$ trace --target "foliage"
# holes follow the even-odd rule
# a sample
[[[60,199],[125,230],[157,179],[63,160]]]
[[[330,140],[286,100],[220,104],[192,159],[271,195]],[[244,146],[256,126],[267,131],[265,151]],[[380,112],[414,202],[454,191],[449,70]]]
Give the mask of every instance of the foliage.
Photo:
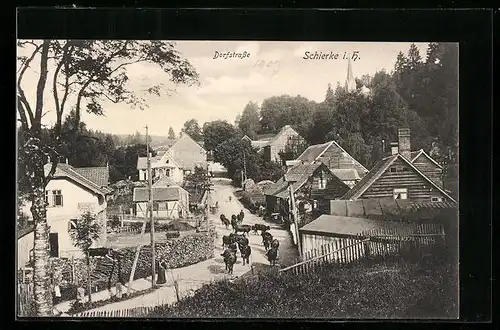
[[[168,136],[169,139],[174,140],[176,139],[176,136],[174,131],[172,127],[169,127]]]
[[[117,181],[130,178],[134,181],[137,181],[138,179],[137,163],[138,157],[147,157],[147,148],[146,144],[137,144],[133,145],[124,146],[120,147],[115,150],[112,155],[109,162],[110,174],[110,179],[111,183],[117,182]],[[157,154],[154,150],[150,148],[150,151],[153,157]]]
[[[265,161],[261,155],[259,158],[259,163],[257,176],[254,178],[256,183],[265,180],[276,181],[283,176],[285,172],[283,168],[279,163],[273,162]]]
[[[70,236],[72,239],[75,246],[79,248],[84,252],[87,252],[92,245],[99,237],[101,229],[100,225],[96,221],[96,216],[89,212],[84,212],[81,217],[76,220],[76,229],[70,231]]]
[[[34,271],[35,288],[34,293],[38,316],[50,316],[52,312],[52,303],[50,297],[50,280],[48,264],[49,257],[47,221],[44,188],[55,172],[60,154],[59,149],[64,146],[62,130],[62,120],[68,109],[74,109],[73,131],[78,129],[82,111],[98,115],[104,114],[103,102],[123,103],[143,109],[148,102],[130,88],[127,68],[138,63],[157,65],[167,75],[172,86],[149,86],[146,93],[158,95],[165,91],[169,93],[176,84],[192,84],[198,82],[198,75],[190,63],[177,52],[173,43],[155,40],[144,41],[128,40],[20,40],[16,43],[18,47],[17,94],[17,119],[23,131],[24,143],[19,146],[18,159],[27,180],[27,186],[31,188],[32,213],[35,224],[34,253],[35,264]],[[44,139],[42,127],[42,118],[48,111],[45,101],[50,94],[56,119],[48,141]],[[37,82],[27,93],[22,80],[29,68],[37,75]],[[52,166],[47,174],[44,168],[49,155],[52,159]],[[30,91],[35,91],[35,100],[30,100],[28,96]],[[38,70],[33,68],[33,64],[39,62]]]
[[[261,117],[261,121],[262,133],[277,133],[284,125],[290,125],[296,129],[299,134],[305,136],[311,123],[309,120],[314,112],[317,104],[299,95],[294,97],[287,95],[282,95],[280,96],[275,96],[265,99],[262,104],[260,113]]]
[[[192,187],[196,187],[199,189],[208,189],[210,186],[210,179],[205,168],[197,166],[192,173],[184,177],[185,185],[188,186]]]
[[[224,120],[214,120],[216,121],[206,122],[203,126],[203,130],[204,148],[211,151],[215,150],[219,145],[228,140],[241,136],[236,127]]]
[[[193,118],[185,122],[183,126],[182,131],[183,132],[190,136],[193,140],[198,141],[202,141],[203,139],[202,131],[197,120]]]
[[[228,174],[231,178],[237,178],[238,174],[242,180],[240,173],[246,168],[247,177],[250,178],[256,177],[258,170],[258,159],[257,150],[251,146],[249,142],[238,137],[235,137],[220,144],[214,151],[214,160],[220,163],[227,168]]]
[[[238,126],[242,133],[246,135],[252,139],[257,139],[257,134],[261,131],[259,113],[259,108],[256,102],[249,102],[245,107],[238,121]]]
[[[232,282],[225,280],[205,285],[196,292],[194,296],[185,298],[173,306],[159,306],[148,317],[271,317],[286,318],[309,317],[360,318],[454,318],[458,315],[457,277],[456,269],[448,265],[438,265],[432,268],[417,264],[408,264],[400,263],[370,266],[362,264],[355,264],[340,267],[336,265],[328,266],[323,270],[300,275],[287,274],[262,273]]]
[[[112,219],[109,221],[110,228],[115,229],[119,228],[121,226],[121,222],[118,215],[114,215],[110,218]]]

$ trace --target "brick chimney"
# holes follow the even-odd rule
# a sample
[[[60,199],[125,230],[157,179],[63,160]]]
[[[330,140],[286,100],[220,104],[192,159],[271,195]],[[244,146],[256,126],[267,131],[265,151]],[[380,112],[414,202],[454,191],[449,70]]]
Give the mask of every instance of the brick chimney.
[[[410,129],[408,128],[402,128],[398,129],[398,148],[399,154],[400,154],[408,160],[411,161],[411,148]]]

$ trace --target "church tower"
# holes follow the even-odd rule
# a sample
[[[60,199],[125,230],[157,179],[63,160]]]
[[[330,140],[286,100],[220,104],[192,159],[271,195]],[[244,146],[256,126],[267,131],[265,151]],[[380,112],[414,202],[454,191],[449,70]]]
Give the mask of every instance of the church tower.
[[[351,61],[349,57],[348,62],[347,76],[346,80],[345,85],[346,92],[352,92],[356,90],[356,84],[354,76],[352,70]]]

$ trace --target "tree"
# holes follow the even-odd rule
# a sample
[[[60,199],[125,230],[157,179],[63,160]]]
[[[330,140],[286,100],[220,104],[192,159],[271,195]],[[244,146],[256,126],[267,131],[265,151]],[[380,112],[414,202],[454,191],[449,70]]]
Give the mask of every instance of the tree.
[[[328,101],[333,101],[334,97],[334,92],[330,83],[329,82],[327,89],[325,99],[325,101],[330,102]]]
[[[25,135],[25,141],[18,156],[31,188],[29,199],[32,203],[31,210],[35,224],[34,241],[34,294],[37,316],[49,316],[53,312],[50,285],[49,250],[45,197],[45,186],[51,179],[56,169],[59,155],[57,151],[62,143],[62,119],[68,108],[75,110],[75,131],[79,124],[82,110],[99,116],[104,113],[103,102],[124,103],[144,110],[147,102],[142,96],[130,89],[127,68],[138,63],[147,63],[156,65],[169,76],[169,81],[174,86],[180,84],[192,84],[198,82],[198,75],[189,63],[176,51],[173,43],[155,40],[147,41],[125,40],[33,40],[18,40],[17,102],[18,120]],[[49,142],[43,140],[42,118],[48,110],[44,102],[51,95],[54,107],[55,121]],[[23,78],[27,72],[36,62],[39,68],[32,70],[38,77],[36,86],[30,86],[35,95],[35,100],[30,100],[23,84]],[[158,95],[172,88],[162,85],[148,87],[145,93]],[[49,156],[52,160],[52,165],[49,171],[45,174],[45,165]]]
[[[241,176],[236,177],[235,175],[246,168],[247,178],[256,178],[258,173],[258,165],[259,167],[257,151],[249,142],[238,137],[235,137],[218,145],[214,152],[214,160],[220,163],[227,168],[228,174],[237,183],[241,181]]]
[[[261,156],[259,159],[258,175],[257,176],[255,182],[259,182],[265,180],[277,181],[280,178],[286,173],[283,169],[283,166],[275,162],[269,161],[264,161],[264,158]]]
[[[174,131],[172,127],[169,127],[168,136],[169,139],[174,140],[176,139],[176,136]]]
[[[225,141],[230,140],[236,137],[242,137],[234,126],[224,120],[215,120],[217,121],[206,122],[203,126],[203,133],[204,149],[212,151],[218,148],[216,147]]]
[[[91,303],[91,287],[91,274],[90,259],[89,250],[95,241],[100,238],[101,227],[96,221],[96,216],[89,212],[85,212],[81,217],[76,220],[76,228],[70,231],[70,236],[73,241],[74,245],[80,249],[84,252],[86,258],[87,270],[87,289],[89,297],[89,303]]]
[[[239,120],[238,126],[243,133],[252,139],[256,139],[258,133],[261,131],[259,113],[259,108],[256,102],[249,102],[245,107]]]
[[[194,140],[198,142],[203,140],[202,132],[198,122],[197,120],[193,118],[185,122],[182,131],[188,135]]]

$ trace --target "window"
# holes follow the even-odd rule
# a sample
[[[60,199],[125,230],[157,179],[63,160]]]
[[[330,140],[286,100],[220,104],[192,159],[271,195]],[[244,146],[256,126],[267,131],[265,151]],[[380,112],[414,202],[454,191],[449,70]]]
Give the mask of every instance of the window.
[[[440,197],[431,197],[431,201],[434,202],[442,202],[442,198]]]
[[[45,204],[50,206],[49,203],[49,191],[45,191]]]
[[[165,169],[165,176],[169,177],[170,175],[170,169]]]
[[[166,164],[169,164],[169,159],[167,159],[166,162]]]
[[[395,167],[391,167],[390,170],[391,173],[393,173],[397,172],[397,168]]]
[[[63,205],[63,198],[61,190],[53,190],[52,193],[52,206],[56,206],[62,207]]]
[[[167,209],[167,202],[159,202],[158,205],[158,210],[161,211],[166,211]]]
[[[158,211],[159,209],[159,203],[157,202],[153,202],[153,211]]]
[[[407,189],[405,188],[397,188],[393,190],[393,193],[394,199],[407,199]]]
[[[319,185],[319,189],[324,189],[326,188],[327,180],[323,173],[324,172],[320,172],[319,183],[318,181]]]
[[[59,255],[58,237],[58,233],[49,233],[49,239],[50,253],[50,257],[58,257]]]

